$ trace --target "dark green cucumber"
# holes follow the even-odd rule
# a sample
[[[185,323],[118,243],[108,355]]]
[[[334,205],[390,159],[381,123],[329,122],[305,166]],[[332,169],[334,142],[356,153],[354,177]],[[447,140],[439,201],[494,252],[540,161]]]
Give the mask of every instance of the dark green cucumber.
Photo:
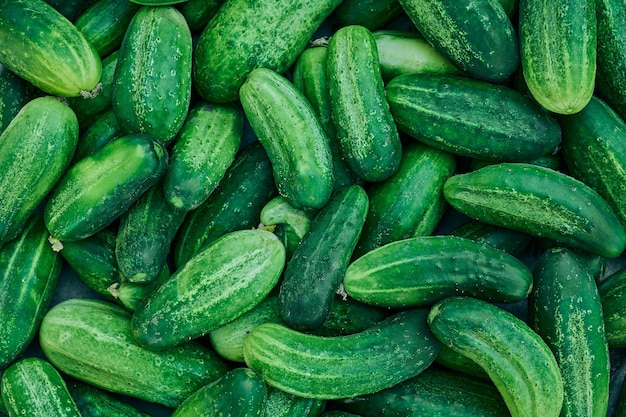
[[[161,348],[180,344],[188,340],[200,337],[238,317],[255,306],[264,299],[277,284],[285,264],[285,249],[276,236],[270,232],[260,229],[234,231],[224,235],[189,260],[183,267],[176,270],[170,279],[145,299],[133,314],[132,331],[135,338],[141,345],[151,348]]]
[[[573,114],[581,110],[589,101],[595,88],[597,32],[595,4],[595,0],[579,0],[537,1],[521,0],[519,6],[519,32],[521,65],[525,81],[532,95],[543,107],[552,112],[562,114]]]
[[[47,3],[69,20],[73,22],[86,10],[93,4],[97,1],[95,0],[43,0]]]
[[[48,235],[41,214],[36,213],[29,219],[20,235],[0,248],[0,317],[0,369],[4,369],[16,360],[27,348],[36,335],[40,323],[50,303],[60,274],[62,260],[59,254],[53,252],[47,241]]]
[[[68,389],[83,417],[150,417],[149,414],[143,412],[133,406],[129,403],[104,390],[95,387],[95,386],[77,381],[72,381],[67,384]]]
[[[71,161],[78,139],[78,122],[74,113],[68,106],[51,97],[38,97],[25,104],[0,136],[0,191],[0,242],[5,242],[16,237],[31,214],[44,200],[64,173]]]
[[[189,26],[191,31],[200,31],[204,29],[209,22],[215,15],[225,0],[188,0],[178,6]]]
[[[2,397],[10,416],[28,415],[30,417],[82,417],[80,412],[70,394],[66,384],[59,372],[47,361],[39,358],[29,357],[18,361],[5,370],[2,376]]]
[[[204,102],[200,102],[192,108],[175,140],[171,153],[169,167],[165,175],[163,186],[165,197],[170,204],[183,210],[193,210],[203,203],[214,190],[233,161],[240,146],[243,134],[243,115],[240,109],[232,105],[214,105]]]
[[[108,391],[175,408],[194,391],[226,374],[228,367],[213,351],[195,342],[190,342],[175,348],[153,351],[141,347],[134,341],[130,326],[131,314],[119,306],[109,302],[86,299],[69,299],[56,305],[46,313],[40,327],[39,341],[44,354],[55,367],[69,376]]]
[[[387,98],[398,129],[415,139],[428,145],[458,155],[500,161],[523,161],[556,152],[561,139],[561,130],[556,120],[524,95],[511,88],[465,77],[433,74],[406,74],[396,78],[387,84]]]
[[[507,228],[493,225],[474,220],[470,221],[450,231],[448,234],[476,241],[480,243],[484,243],[506,252],[514,256],[520,256],[531,242],[532,237],[528,234]]]
[[[173,257],[176,266],[180,268],[195,254],[225,233],[237,230],[248,229],[258,226],[261,210],[277,194],[270,162],[263,147],[257,141],[247,147],[237,155],[235,160],[216,189],[203,204],[193,211],[189,213],[180,228],[175,241]]]
[[[402,7],[420,33],[438,50],[459,68],[477,79],[498,83],[507,80],[519,65],[518,37],[512,23],[501,5],[499,1],[483,0],[473,0],[460,3],[443,0],[399,0]]]
[[[374,184],[367,189],[370,204],[363,230],[353,256],[360,256],[371,250],[393,241],[420,235],[430,235],[435,229],[442,217],[446,206],[442,191],[445,180],[456,172],[456,160],[451,154],[419,143],[410,143],[403,148],[402,160],[398,169],[392,176],[382,182]]]
[[[617,348],[626,347],[626,297],[624,297],[626,285],[626,268],[620,268],[612,273],[598,284],[598,291],[601,298],[607,342],[610,348]]]
[[[361,186],[353,185],[337,191],[330,200],[314,217],[308,230],[300,242],[285,269],[280,287],[280,300],[282,317],[290,327],[299,330],[309,330],[321,327],[329,315],[334,296],[339,288],[360,235],[367,214],[369,203],[367,194]]]
[[[482,367],[472,360],[454,350],[449,345],[443,345],[435,361],[439,365],[448,369],[461,373],[472,376],[472,378],[477,378],[486,380],[490,380],[489,376]]]
[[[577,255],[564,248],[556,248],[543,252],[533,270],[534,287],[529,299],[529,324],[543,339],[553,352],[558,364],[563,382],[564,398],[561,416],[573,416],[606,417],[608,407],[610,370],[609,351],[605,334],[601,301],[595,281]]]
[[[523,321],[507,311],[488,302],[469,297],[450,297],[438,303],[431,308],[428,318],[430,328],[439,340],[461,354],[479,364],[487,373],[502,396],[512,416],[521,417],[543,416],[548,417],[559,417],[563,401],[563,383],[556,360],[546,343]]]
[[[122,131],[116,116],[111,108],[97,117],[95,120],[79,137],[78,143],[73,158],[73,163],[77,162],[82,159],[96,152],[102,147],[123,135]]]
[[[342,153],[349,168],[362,180],[374,182],[386,179],[397,170],[401,159],[402,149],[398,132],[385,97],[384,85],[380,71],[378,53],[375,39],[371,32],[363,26],[351,25],[339,29],[332,36],[328,44],[327,69],[332,119],[337,131],[337,137]]]
[[[454,295],[466,295],[493,302],[506,303],[520,301],[528,295],[532,286],[532,274],[526,265],[512,255],[488,245],[467,239],[454,236],[424,236],[404,239],[387,244],[369,252],[352,262],[347,268],[343,282],[345,291],[352,297],[362,302],[383,307],[399,308],[427,306]]]
[[[148,134],[166,143],[171,142],[185,121],[190,104],[191,92],[192,36],[183,15],[173,6],[152,7],[144,6],[135,13],[124,35],[115,72],[112,93],[112,105],[120,123],[127,133],[143,133]]]
[[[198,40],[194,55],[193,78],[197,91],[205,100],[215,103],[237,101],[239,90],[252,70],[258,68],[267,68],[281,74],[292,66],[301,52],[305,49],[313,34],[341,0],[308,0],[304,1],[266,0],[232,0],[224,3],[202,32]]]
[[[326,401],[312,398],[306,398],[290,394],[267,385],[267,392],[263,406],[259,417],[290,417],[294,416],[303,417],[317,417],[321,414],[325,407]]]
[[[332,411],[327,411],[320,415],[320,417],[362,417],[362,416],[344,411],[338,410],[330,410]]]
[[[278,191],[296,208],[320,208],[327,202],[333,189],[333,168],[329,140],[315,112],[306,98],[294,85],[281,75],[269,69],[259,68],[251,71],[239,91],[240,100],[245,114],[250,124],[266,151],[271,162]]]
[[[0,63],[25,80],[49,94],[63,97],[84,96],[90,95],[100,81],[102,66],[101,60],[97,52],[74,25],[52,7],[42,0],[1,0],[0,5],[0,39],[3,47],[0,51]]]
[[[61,241],[68,240],[79,240],[89,236],[106,227],[123,213],[147,190],[158,181],[167,169],[168,157],[165,147],[153,138],[143,134],[130,134],[121,137],[108,144],[95,153],[77,162],[64,173],[52,192],[43,211],[46,225],[54,238]]]
[[[244,356],[247,366],[261,374],[268,384],[291,394],[320,399],[336,399],[368,394],[390,387],[420,373],[434,361],[441,344],[431,333],[426,322],[427,310],[419,309],[399,312],[362,332],[347,336],[325,337],[305,334],[275,323],[262,324],[253,329],[244,341]]]
[[[337,28],[350,25],[360,25],[372,31],[381,28],[403,12],[402,5],[396,0],[343,0],[333,12],[330,18],[332,25]]]
[[[452,176],[444,185],[444,196],[451,206],[460,212],[474,219],[527,233],[533,236],[549,239],[566,246],[579,249],[610,258],[620,256],[626,245],[626,232],[606,201],[587,185],[566,174],[546,168],[524,163],[502,163],[485,167],[469,173]]]
[[[559,152],[555,153],[544,155],[524,161],[519,161],[541,166],[555,170],[559,170],[563,167],[561,166],[562,160],[562,156]],[[480,159],[475,158],[470,161],[469,170],[475,170],[483,167],[489,165],[496,163],[495,161],[491,161]]]
[[[28,90],[26,81],[22,79],[0,64],[0,135],[21,109],[29,100]]]

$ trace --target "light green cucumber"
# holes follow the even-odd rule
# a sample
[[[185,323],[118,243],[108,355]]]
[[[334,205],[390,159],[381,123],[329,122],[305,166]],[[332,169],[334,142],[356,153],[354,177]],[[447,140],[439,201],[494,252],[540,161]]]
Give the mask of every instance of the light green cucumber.
[[[297,209],[291,206],[284,197],[279,195],[268,202],[261,211],[260,216],[260,220],[262,225],[269,230],[273,230],[282,241],[285,247],[287,260],[291,258],[300,241],[309,229],[313,213],[308,210]]]

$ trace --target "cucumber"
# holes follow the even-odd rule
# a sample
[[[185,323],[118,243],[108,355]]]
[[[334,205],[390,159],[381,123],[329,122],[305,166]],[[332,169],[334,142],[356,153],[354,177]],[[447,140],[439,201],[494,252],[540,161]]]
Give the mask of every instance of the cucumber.
[[[60,256],[51,249],[47,241],[48,234],[40,213],[35,213],[28,221],[20,235],[0,248],[0,316],[1,325],[0,330],[0,369],[5,369],[19,357],[28,347],[37,334],[38,327],[50,303],[60,275],[62,260]]]
[[[610,370],[609,352],[605,334],[601,300],[593,277],[575,254],[564,248],[555,248],[542,253],[533,270],[534,288],[529,298],[529,324],[543,339],[555,355],[563,382],[564,398],[561,416],[575,416],[606,417],[608,407]]]
[[[595,0],[577,0],[535,1],[521,0],[519,4],[519,41],[521,64],[525,81],[533,97],[549,111],[560,114],[573,114],[583,109],[590,99],[595,88],[597,44],[597,30],[595,6]]]
[[[87,156],[91,155],[107,144],[123,135],[121,128],[113,111],[110,109],[97,117],[93,123],[79,136],[79,140],[73,158],[72,165]]]
[[[217,12],[225,0],[190,0],[179,4],[178,7],[192,31],[202,31]]]
[[[172,276],[169,266],[166,264],[158,277],[153,281],[149,283],[135,283],[121,280],[116,284],[109,288],[109,292],[113,295],[117,302],[128,310],[133,312],[140,306],[141,302]]]
[[[399,308],[429,306],[447,297],[458,295],[466,295],[493,302],[508,303],[520,301],[528,295],[532,286],[532,274],[526,265],[512,255],[485,244],[454,236],[424,236],[405,239],[386,244],[365,254],[351,263],[346,270],[343,282],[344,288],[349,296],[362,302],[382,307]]]
[[[340,28],[332,36],[328,44],[327,61],[327,69],[332,119],[336,128],[338,141],[347,165],[363,181],[375,182],[384,180],[397,170],[401,160],[402,149],[399,134],[389,109],[385,94],[383,81],[381,76],[376,42],[371,32],[363,26],[352,25]]]
[[[419,32],[439,51],[460,69],[477,79],[495,83],[505,82],[513,73],[520,63],[517,33],[500,2],[491,0],[472,0],[461,3],[442,0],[400,0],[399,2]]]
[[[149,414],[143,412],[133,406],[127,402],[122,400],[108,392],[91,385],[77,381],[72,381],[67,384],[68,389],[72,397],[83,417],[150,417]]]
[[[163,187],[166,200],[175,207],[189,211],[195,209],[206,200],[216,187],[233,161],[240,146],[243,135],[243,115],[241,110],[233,105],[214,105],[204,102],[199,102],[192,108],[175,140],[170,157],[169,167],[164,177]]]
[[[170,143],[183,125],[190,106],[191,92],[192,36],[183,15],[173,6],[152,7],[144,6],[135,13],[126,30],[119,51],[118,63],[115,69],[112,93],[112,105],[120,124],[127,133],[144,133],[152,136],[165,143]]]
[[[82,33],[66,18],[42,0],[1,0],[0,5],[0,38],[4,46],[0,51],[0,63],[20,77],[49,94],[63,97],[86,96],[93,94],[100,80],[102,68],[102,62],[95,48],[87,41]]]
[[[447,234],[473,240],[478,242],[487,244],[517,257],[522,255],[531,242],[532,237],[525,233],[503,227],[493,225],[474,220],[471,220],[452,230]]]
[[[508,87],[460,76],[432,74],[405,74],[397,77],[387,84],[387,100],[399,130],[411,137],[430,146],[461,156],[508,162],[524,161],[555,152],[561,140],[561,130],[557,121],[521,93]]]
[[[108,226],[123,213],[148,189],[157,182],[167,169],[168,157],[166,148],[153,138],[144,134],[128,134],[111,142],[90,156],[83,158],[66,171],[53,190],[44,208],[44,218],[49,231],[54,238],[61,241],[83,239]]]
[[[576,248],[609,258],[617,257],[622,253],[626,244],[626,234],[618,219],[605,200],[588,186],[572,177],[563,173],[546,168],[524,163],[502,163],[485,167],[469,173],[456,175],[449,178],[444,185],[444,196],[450,205],[460,212],[474,219],[527,233],[533,236],[552,240],[567,247]]]
[[[384,26],[402,13],[403,9],[397,0],[343,0],[333,12],[330,18],[333,26],[337,28],[352,25],[359,25],[365,27],[371,31],[376,30]]]
[[[294,416],[303,417],[317,417],[321,414],[325,407],[326,401],[318,399],[298,397],[267,385],[267,392],[264,404],[261,411],[260,417],[290,417]]]
[[[479,364],[487,373],[502,396],[513,417],[530,417],[534,416],[557,417],[561,411],[563,400],[563,381],[555,358],[546,343],[524,322],[510,313],[488,302],[469,297],[450,297],[439,302],[431,308],[428,318],[430,328],[437,338],[444,344]]]
[[[29,101],[29,95],[26,81],[25,81],[0,64],[0,135],[17,114],[22,107]]]
[[[619,268],[599,283],[598,288],[602,305],[604,319],[605,331],[607,342],[610,348],[617,348],[626,347],[626,299],[623,295],[626,284],[626,269]]]
[[[313,214],[308,210],[297,209],[291,206],[284,197],[279,195],[268,202],[261,211],[260,216],[261,223],[266,229],[271,230],[281,239],[286,250],[286,258],[288,262],[293,255],[297,246],[308,230],[310,225]]]
[[[369,201],[367,194],[361,186],[354,185],[337,191],[330,200],[314,217],[308,230],[296,248],[292,257],[286,266],[280,286],[281,315],[289,326],[297,330],[312,330],[320,327],[328,318],[335,294],[339,288],[360,235],[368,211]]]
[[[266,151],[271,162],[275,180],[279,193],[287,199],[290,204],[296,208],[320,208],[327,202],[333,189],[333,169],[329,141],[313,109],[305,96],[284,77],[270,69],[260,68],[252,70],[239,91],[240,99],[245,114],[253,130]]]
[[[10,416],[17,416],[26,415],[34,417],[47,417],[51,416],[66,417],[78,417],[82,416],[70,394],[66,384],[59,372],[48,362],[39,358],[32,357],[20,360],[5,370],[2,376],[2,397]]]
[[[38,97],[25,104],[0,136],[0,191],[0,242],[5,242],[17,236],[30,216],[44,200],[64,173],[71,161],[78,139],[78,122],[73,110],[53,97]]]
[[[47,3],[69,20],[73,22],[86,10],[93,4],[97,1],[95,0],[43,0]]]
[[[193,75],[194,85],[200,96],[209,102],[216,103],[237,101],[239,90],[252,70],[258,68],[267,68],[281,74],[291,67],[321,24],[341,1],[337,0],[308,0],[304,1],[264,0],[260,1],[242,0],[229,0],[222,5],[200,35],[194,54]],[[242,24],[232,24],[238,21]]]
[[[174,408],[199,388],[219,378],[228,371],[228,367],[215,352],[195,342],[189,342],[175,348],[154,351],[143,348],[134,341],[130,328],[131,314],[121,307],[110,302],[76,298],[63,301],[50,309],[42,321],[39,333],[39,342],[45,357],[60,371],[78,380],[108,391]]]
[[[154,349],[177,345],[204,335],[224,324],[233,320],[252,308],[264,299],[276,285],[283,270],[285,262],[285,249],[277,237],[270,232],[260,229],[237,231],[225,234],[191,259],[181,268],[177,269],[170,279],[145,299],[133,314],[132,325],[133,336],[141,345]]]
[[[451,347],[444,345],[437,356],[435,362],[439,365],[448,369],[471,376],[472,377],[486,380],[490,380],[489,376],[482,367],[472,360],[455,351]]]
[[[427,309],[418,309],[399,312],[362,332],[347,336],[327,337],[305,334],[275,323],[265,323],[254,328],[244,341],[244,359],[249,367],[262,375],[268,385],[292,394],[309,398],[328,399],[346,398],[375,392],[392,386],[419,374],[433,362],[441,345],[428,328],[426,321]]]

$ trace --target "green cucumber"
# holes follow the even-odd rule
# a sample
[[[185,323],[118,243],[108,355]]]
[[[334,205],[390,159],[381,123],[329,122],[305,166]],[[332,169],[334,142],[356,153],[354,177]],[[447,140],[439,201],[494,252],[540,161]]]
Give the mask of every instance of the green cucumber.
[[[203,203],[214,190],[233,161],[240,146],[243,135],[243,115],[240,109],[232,105],[214,105],[204,102],[199,102],[192,108],[175,140],[171,153],[169,167],[165,175],[163,187],[165,196],[168,202],[175,207],[186,210],[193,210]]]
[[[338,410],[332,410],[330,411],[324,412],[324,413],[319,416],[321,417],[361,417],[361,416],[344,411]]]
[[[183,15],[173,6],[152,7],[144,6],[135,13],[125,32],[119,51],[118,61],[115,71],[112,92],[112,105],[120,123],[127,133],[146,133],[166,143],[171,142],[184,123],[190,105],[191,91],[192,36]]]
[[[362,233],[354,253],[357,257],[385,244],[402,239],[422,235],[430,235],[435,229],[442,217],[446,206],[442,191],[445,180],[456,172],[456,160],[451,154],[419,143],[409,143],[403,149],[402,159],[399,168],[391,177],[379,183],[372,184],[367,190],[370,201],[370,205]]]
[[[297,330],[311,330],[321,327],[328,317],[335,294],[338,290],[355,247],[358,241],[368,211],[369,199],[364,189],[356,184],[335,192],[331,199],[314,217],[308,230],[296,248],[292,257],[286,266],[280,286],[280,294],[281,314],[288,325]]]
[[[96,152],[102,147],[123,135],[121,128],[113,111],[110,109],[97,117],[93,123],[80,135],[73,158],[73,164],[84,158]]]
[[[526,265],[512,255],[488,245],[456,236],[424,236],[405,239],[386,244],[365,254],[351,263],[346,270],[343,282],[344,288],[349,296],[362,302],[383,307],[398,308],[429,306],[447,297],[458,295],[466,295],[493,302],[508,303],[520,301],[528,295],[532,286],[532,274]]]
[[[521,0],[519,6],[519,36],[521,64],[525,81],[529,90],[538,103],[551,112],[562,114],[573,114],[581,110],[589,101],[595,88],[597,31],[595,5],[595,0],[577,0],[537,1]]]
[[[444,195],[449,204],[458,211],[474,219],[527,233],[533,236],[549,239],[565,246],[579,249],[610,258],[620,256],[626,245],[626,232],[606,201],[587,185],[566,174],[539,166],[521,163],[502,163],[485,167],[475,171],[450,177],[444,185]]]
[[[47,241],[48,235],[40,213],[35,213],[28,221],[20,235],[0,248],[0,313],[0,320],[3,324],[0,328],[0,369],[4,369],[16,360],[27,348],[36,335],[40,323],[50,303],[60,275],[62,260],[60,256],[51,249]]]
[[[560,152],[544,155],[525,161],[519,161],[541,166],[555,170],[561,170],[561,160],[562,156]],[[476,170],[485,166],[496,163],[497,162],[474,158],[470,161],[469,170]]]
[[[528,234],[507,228],[493,225],[474,220],[470,220],[462,225],[451,230],[448,234],[476,241],[480,243],[484,243],[506,252],[514,256],[520,256],[531,242],[532,237]]]
[[[0,191],[0,242],[5,242],[16,237],[31,214],[44,200],[64,173],[71,161],[78,139],[78,122],[73,110],[53,97],[38,97],[25,104],[0,136]]]
[[[22,79],[0,64],[0,135],[21,109],[29,100],[27,85],[26,81]]]
[[[556,360],[546,343],[523,321],[507,311],[488,302],[469,297],[451,297],[441,301],[431,308],[428,318],[430,328],[437,338],[444,344],[479,364],[487,373],[504,399],[512,417],[559,417],[563,401],[563,383]]]
[[[77,162],[66,171],[53,190],[44,208],[45,223],[54,238],[61,241],[68,240],[79,240],[89,236],[108,226],[123,213],[148,189],[157,182],[167,169],[167,152],[164,146],[150,136],[142,134],[130,134],[121,137],[103,147],[95,153]]]
[[[102,68],[102,62],[97,52],[74,25],[52,7],[42,0],[1,0],[0,5],[0,39],[4,46],[0,51],[0,63],[20,77],[49,94],[63,97],[88,96],[92,94],[100,80]]]
[[[405,74],[397,77],[387,84],[387,99],[399,130],[413,138],[428,145],[457,155],[499,161],[523,161],[556,152],[561,139],[561,130],[556,120],[521,93],[508,87],[460,76],[432,74]]]
[[[89,299],[68,299],[52,307],[45,315],[39,331],[39,342],[45,356],[57,369],[71,377],[111,392],[171,407],[175,407],[196,390],[224,375],[229,367],[211,350],[195,342],[189,342],[175,348],[154,351],[143,348],[134,341],[131,331],[131,314],[118,305],[108,302]]]
[[[419,309],[399,312],[362,332],[346,336],[326,337],[305,334],[276,323],[265,323],[254,328],[244,340],[244,356],[246,365],[262,375],[269,385],[295,395],[321,399],[336,399],[368,394],[393,386],[420,373],[434,361],[441,344],[431,333],[426,322],[427,310]]]
[[[327,61],[327,69],[332,119],[336,128],[338,141],[347,165],[358,177],[365,181],[375,182],[384,180],[396,171],[400,163],[402,150],[399,134],[389,109],[384,90],[375,38],[369,30],[362,26],[353,25],[340,28],[332,36],[328,44]]]
[[[332,13],[330,20],[333,26],[337,28],[352,25],[360,25],[372,31],[380,28],[384,26],[403,12],[401,5],[397,0],[343,0]]]
[[[192,31],[200,31],[204,29],[209,22],[215,15],[225,0],[189,0],[177,6],[180,10]]]
[[[264,299],[277,284],[285,263],[285,249],[276,236],[270,232],[260,229],[235,231],[224,235],[189,260],[183,267],[176,270],[170,279],[145,299],[133,314],[132,331],[135,338],[141,345],[151,348],[160,348],[177,345],[189,340],[197,338],[231,321],[252,308]]]
[[[610,368],[608,347],[604,329],[602,306],[594,278],[589,273],[586,267],[573,252],[562,248],[554,248],[543,253],[539,258],[533,272],[534,288],[529,298],[529,324],[543,339],[553,352],[558,364],[563,382],[564,398],[561,416],[574,416],[605,417],[608,409]]]
[[[624,293],[626,286],[626,268],[619,268],[599,283],[598,288],[602,305],[604,319],[605,331],[607,342],[610,348],[617,348],[626,347],[626,297],[624,297]]]
[[[143,412],[126,402],[106,391],[95,387],[95,386],[77,381],[73,381],[67,384],[70,393],[83,417],[150,417],[149,414]]]
[[[258,68],[267,68],[280,74],[292,66],[301,52],[305,49],[313,34],[341,1],[337,0],[308,0],[304,1],[264,0],[260,1],[242,0],[230,0],[223,4],[200,35],[194,54],[193,77],[195,87],[202,98],[210,102],[215,103],[237,101],[239,90],[252,70]]]
[[[94,3],[97,1],[95,0],[43,0],[47,3],[69,20],[73,22],[86,10]]]
[[[451,370],[468,375],[472,376],[472,377],[486,380],[490,380],[489,376],[482,367],[472,360],[457,352],[447,345],[443,345],[435,361],[439,365]]]
[[[400,0],[399,2],[419,32],[438,50],[460,69],[477,79],[495,83],[499,83],[508,79],[519,65],[518,37],[511,21],[499,1],[485,0],[473,0],[460,3],[443,0]]]
[[[297,246],[310,227],[311,217],[314,215],[307,210],[297,209],[291,206],[284,197],[279,195],[268,202],[261,211],[260,216],[260,220],[263,227],[274,232],[281,239],[286,250],[286,259],[290,260]]]
[[[109,291],[114,297],[117,302],[128,310],[134,312],[141,304],[145,298],[146,298],[167,280],[171,277],[171,272],[169,266],[166,264],[158,277],[153,281],[149,283],[136,283],[120,280],[119,283],[109,288]]]
[[[320,208],[327,202],[333,189],[333,168],[329,140],[315,112],[306,98],[294,85],[281,75],[269,69],[259,68],[252,70],[239,91],[240,99],[245,114],[253,130],[266,151],[271,162],[278,191],[296,208]]]
[[[32,417],[78,417],[82,416],[70,394],[66,384],[59,372],[48,362],[40,358],[30,357],[18,361],[5,370],[2,376],[2,397],[10,416],[15,417],[25,415]]]
[[[317,417],[321,414],[325,407],[326,401],[312,398],[306,398],[290,394],[267,385],[267,392],[264,404],[261,411],[260,417],[290,417],[294,416],[303,417]]]

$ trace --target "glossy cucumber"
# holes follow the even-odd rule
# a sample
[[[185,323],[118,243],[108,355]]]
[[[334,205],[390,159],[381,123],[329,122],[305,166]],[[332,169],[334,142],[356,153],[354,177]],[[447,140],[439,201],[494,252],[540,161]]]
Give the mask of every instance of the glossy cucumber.
[[[123,136],[121,128],[113,111],[110,109],[97,117],[93,123],[87,128],[85,132],[81,134],[73,157],[73,163],[77,162],[82,159],[96,152],[101,148],[119,137]]]
[[[469,375],[475,378],[490,380],[489,376],[482,367],[472,360],[454,350],[449,345],[443,345],[435,361],[439,365],[448,369],[468,375]]]
[[[127,402],[120,399],[111,393],[95,387],[95,386],[77,381],[72,381],[67,384],[69,392],[81,413],[82,417],[149,417],[149,414],[143,412],[138,409]]]
[[[484,243],[506,252],[514,256],[520,256],[531,242],[532,237],[528,234],[507,228],[481,222],[475,220],[471,220],[450,231],[448,234],[476,241],[480,243]]]
[[[202,31],[208,23],[215,15],[225,0],[190,0],[179,4],[178,7],[192,31]]]
[[[326,401],[312,398],[306,398],[290,394],[267,385],[267,392],[264,404],[261,411],[260,417],[289,417],[293,416],[306,417],[317,417],[321,414],[325,407]]]
[[[29,101],[29,95],[26,81],[22,79],[0,64],[0,135],[17,114],[22,107]]]
[[[607,342],[610,348],[617,348],[626,347],[626,297],[623,296],[626,285],[626,269],[619,268],[603,280],[598,285],[598,291],[600,295],[602,305]]]

